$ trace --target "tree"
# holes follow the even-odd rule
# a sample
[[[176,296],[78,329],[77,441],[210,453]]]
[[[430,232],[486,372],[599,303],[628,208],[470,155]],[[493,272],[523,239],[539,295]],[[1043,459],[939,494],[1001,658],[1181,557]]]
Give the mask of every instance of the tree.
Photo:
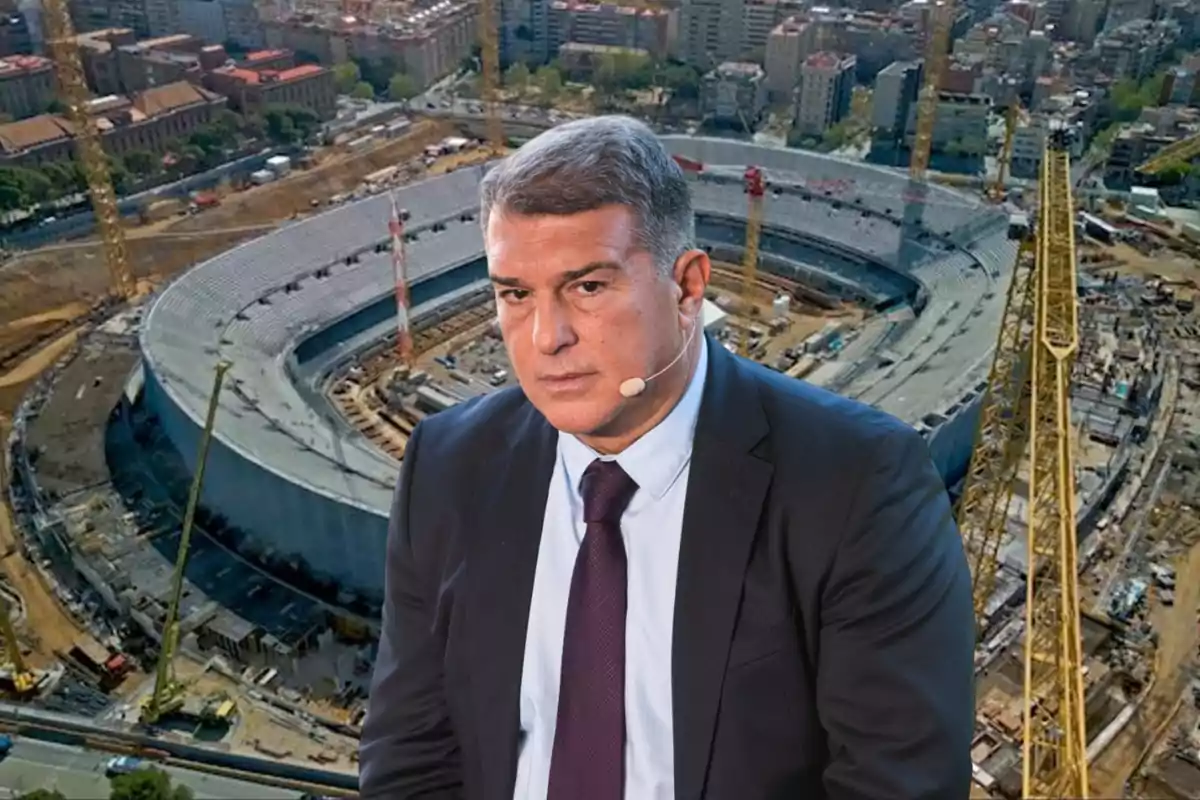
[[[375,91],[371,84],[363,81],[356,84],[351,93],[351,96],[357,99],[374,99]]]
[[[155,155],[146,151],[135,150],[125,154],[123,161],[126,168],[132,173],[137,176],[148,176],[154,174],[157,170],[159,162]]]
[[[148,770],[135,770],[125,775],[115,776],[109,784],[108,800],[192,800],[195,796],[190,788],[170,785],[170,776],[161,770],[152,769]]]
[[[509,88],[517,92],[521,92],[527,88],[531,76],[528,67],[522,62],[515,62],[506,72],[504,78],[504,85]]]
[[[544,66],[538,69],[534,79],[540,92],[542,99],[548,102],[553,102],[562,91],[563,83],[561,73],[555,68],[548,66]]]
[[[350,94],[356,86],[362,79],[359,66],[353,62],[345,62],[347,63],[338,64],[333,67],[335,82],[338,93],[343,94]]]
[[[393,102],[399,102],[406,101],[420,93],[415,81],[408,75],[403,73],[398,73],[393,75],[389,82],[387,95],[389,100]]]
[[[157,769],[142,769],[123,775],[113,777],[110,782],[110,800],[193,800],[194,795],[190,788],[183,786],[172,786],[170,777],[167,773]]]
[[[56,790],[40,789],[36,789],[16,796],[16,800],[67,800],[66,796]]]

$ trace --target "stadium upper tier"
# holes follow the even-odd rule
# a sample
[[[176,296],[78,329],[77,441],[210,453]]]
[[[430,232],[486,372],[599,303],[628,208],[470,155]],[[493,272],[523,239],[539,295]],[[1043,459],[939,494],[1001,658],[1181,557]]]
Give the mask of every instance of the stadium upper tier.
[[[372,595],[381,587],[380,550],[372,543],[348,547],[343,536],[382,538],[398,464],[344,424],[298,379],[297,347],[304,341],[337,346],[354,334],[334,335],[352,319],[392,295],[393,285],[388,239],[389,197],[378,195],[283,226],[199,265],[162,290],[147,314],[142,329],[147,401],[184,457],[194,462],[217,359],[233,361],[217,418],[204,495],[208,506],[266,543],[261,546],[318,564],[339,563],[337,578]],[[764,268],[796,276],[879,309],[838,360],[821,367],[812,379],[881,406],[919,427],[946,429],[946,436],[931,436],[931,448],[944,470],[957,469],[970,443],[971,420],[952,422],[972,404],[986,369],[1015,252],[1004,213],[944,187],[928,186],[919,195],[901,173],[809,153],[699,138],[665,137],[669,149],[705,165],[693,184],[698,237],[705,246],[740,247],[747,205],[740,177],[747,163],[764,167],[769,185],[762,243]],[[397,202],[409,211],[407,261],[417,315],[443,296],[479,283],[482,253],[477,192],[483,168],[477,166],[397,189]]]

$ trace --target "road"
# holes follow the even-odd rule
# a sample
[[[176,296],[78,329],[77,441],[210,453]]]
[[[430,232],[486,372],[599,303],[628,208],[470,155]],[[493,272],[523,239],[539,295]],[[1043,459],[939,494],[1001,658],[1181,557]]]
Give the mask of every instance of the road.
[[[112,755],[70,746],[18,738],[11,753],[0,762],[0,798],[15,797],[39,788],[56,790],[72,800],[106,800],[109,796],[109,783],[104,766]],[[198,800],[270,800],[299,797],[299,791],[272,787],[168,766],[165,770],[171,775],[174,784],[189,786]]]

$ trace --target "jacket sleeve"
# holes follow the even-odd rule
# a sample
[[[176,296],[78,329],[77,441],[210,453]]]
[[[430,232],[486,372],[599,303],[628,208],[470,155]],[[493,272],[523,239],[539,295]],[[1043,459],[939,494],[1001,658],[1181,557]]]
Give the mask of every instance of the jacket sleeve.
[[[360,745],[360,797],[399,800],[414,798],[456,799],[462,795],[461,753],[445,699],[443,679],[445,625],[438,612],[439,565],[429,555],[439,549],[419,540],[429,533],[413,529],[413,482],[418,470],[422,425],[417,425],[407,445],[391,513],[386,547],[385,588],[380,642]]]
[[[823,778],[830,800],[967,800],[971,779],[970,747],[974,724],[974,626],[970,579],[964,551],[943,482],[930,459],[926,445],[916,432],[906,428],[884,434],[870,464],[866,464],[822,594],[817,696],[820,719],[829,739],[830,762]]]

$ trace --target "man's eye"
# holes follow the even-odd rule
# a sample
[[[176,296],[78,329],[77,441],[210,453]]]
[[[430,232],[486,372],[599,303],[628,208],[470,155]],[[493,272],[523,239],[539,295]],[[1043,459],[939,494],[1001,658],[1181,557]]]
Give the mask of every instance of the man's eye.
[[[597,281],[584,281],[577,284],[577,288],[584,294],[587,295],[594,294],[603,288],[603,282]]]
[[[527,290],[515,289],[509,289],[501,292],[501,297],[508,302],[518,302],[526,298],[529,294]]]

